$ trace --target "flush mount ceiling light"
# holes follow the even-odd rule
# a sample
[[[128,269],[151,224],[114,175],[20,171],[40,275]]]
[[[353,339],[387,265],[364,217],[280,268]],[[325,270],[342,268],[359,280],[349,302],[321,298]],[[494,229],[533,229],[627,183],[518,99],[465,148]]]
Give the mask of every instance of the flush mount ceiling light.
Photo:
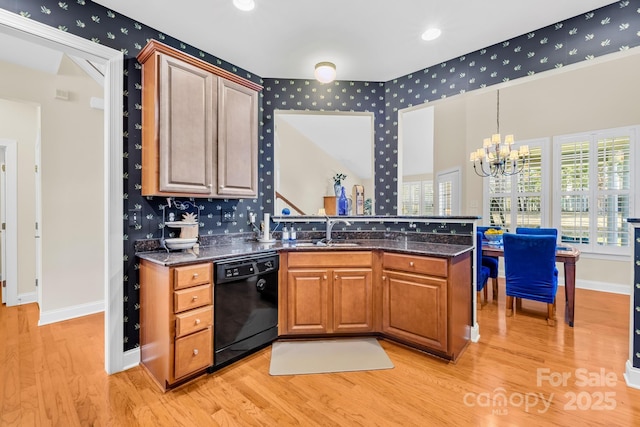
[[[437,39],[441,34],[441,30],[437,28],[431,28],[427,30],[422,34],[421,38],[426,41],[431,41]]]
[[[336,66],[331,62],[321,62],[316,64],[315,68],[315,72],[314,74],[317,80],[322,83],[328,83],[333,81],[336,77]]]
[[[255,4],[254,0],[233,0],[233,3],[235,7],[243,11],[249,11],[254,9],[255,5]]]

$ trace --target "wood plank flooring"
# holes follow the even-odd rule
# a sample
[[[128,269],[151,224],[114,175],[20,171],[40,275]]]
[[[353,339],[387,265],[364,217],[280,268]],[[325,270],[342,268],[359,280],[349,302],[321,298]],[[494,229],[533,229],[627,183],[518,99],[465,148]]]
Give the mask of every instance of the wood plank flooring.
[[[269,375],[270,347],[222,370],[199,378],[173,391],[161,393],[140,366],[108,377],[103,371],[103,315],[94,315],[41,327],[37,327],[38,311],[35,304],[0,309],[0,426],[401,426],[627,426],[640,425],[640,391],[626,386],[623,374],[628,355],[629,297],[577,289],[576,326],[570,329],[563,321],[564,303],[558,302],[558,321],[555,327],[546,326],[544,305],[524,302],[523,309],[510,319],[504,316],[504,287],[501,283],[499,304],[487,303],[479,313],[481,341],[470,346],[455,365],[387,341],[381,343],[395,365],[394,369],[380,371],[273,377]]]

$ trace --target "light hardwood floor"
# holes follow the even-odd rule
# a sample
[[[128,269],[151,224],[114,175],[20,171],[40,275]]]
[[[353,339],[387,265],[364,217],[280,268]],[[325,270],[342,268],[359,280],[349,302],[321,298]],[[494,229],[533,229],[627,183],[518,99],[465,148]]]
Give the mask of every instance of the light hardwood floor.
[[[629,297],[577,289],[576,326],[570,329],[563,321],[564,303],[558,302],[558,321],[555,327],[546,326],[544,305],[524,302],[524,311],[509,319],[504,316],[504,288],[502,283],[500,303],[485,305],[479,315],[481,338],[479,343],[470,345],[455,365],[387,341],[381,343],[396,367],[390,370],[329,374],[273,377],[269,376],[270,348],[264,349],[246,359],[213,374],[201,377],[175,390],[163,394],[140,367],[108,377],[103,370],[103,315],[95,315],[41,327],[37,326],[37,308],[36,304],[0,309],[0,426],[7,426],[317,426],[437,426],[442,425],[465,426],[547,426],[633,426],[640,422],[640,391],[627,387],[622,375],[628,355]]]

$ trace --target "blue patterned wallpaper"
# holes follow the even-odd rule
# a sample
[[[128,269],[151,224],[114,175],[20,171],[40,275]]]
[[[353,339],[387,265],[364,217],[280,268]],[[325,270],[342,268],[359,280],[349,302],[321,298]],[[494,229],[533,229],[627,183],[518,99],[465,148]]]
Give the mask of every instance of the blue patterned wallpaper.
[[[123,238],[124,286],[124,350],[132,349],[139,344],[139,325],[138,274],[134,246],[135,239],[160,238],[161,207],[165,199],[141,196],[141,68],[135,57],[149,39],[153,38],[264,86],[261,96],[260,127],[259,194],[256,199],[237,200],[197,199],[201,209],[201,234],[217,234],[249,231],[245,216],[248,209],[260,213],[273,211],[273,109],[356,111],[370,111],[375,113],[376,214],[383,215],[396,213],[397,137],[397,110],[601,56],[640,45],[640,0],[623,0],[597,10],[448,61],[412,73],[387,82],[363,82],[339,81],[325,85],[310,80],[288,79],[262,79],[258,76],[149,27],[87,0],[63,1],[39,0],[0,0],[0,7],[7,10],[121,51],[125,57],[123,94],[124,98],[123,124],[124,136],[124,203],[123,222],[129,209],[141,208],[143,220],[141,226],[133,231],[126,226]],[[238,222],[221,223],[220,212],[231,208],[237,211]]]

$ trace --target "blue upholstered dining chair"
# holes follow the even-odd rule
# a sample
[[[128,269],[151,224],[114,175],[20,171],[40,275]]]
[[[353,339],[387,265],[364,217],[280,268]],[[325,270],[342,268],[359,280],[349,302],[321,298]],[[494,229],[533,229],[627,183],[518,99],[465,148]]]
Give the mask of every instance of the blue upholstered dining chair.
[[[476,256],[475,260],[476,270],[477,296],[477,307],[481,309],[482,308],[481,299],[481,291],[484,291],[484,295],[485,303],[487,300],[487,289],[486,285],[489,277],[489,268],[484,266],[482,263],[482,240],[483,234],[480,232],[476,232]]]
[[[556,267],[556,238],[552,235],[534,235],[505,233],[503,237],[506,285],[506,316],[513,316],[513,306],[514,298],[521,298],[543,302],[547,304],[547,321],[550,326],[555,325],[555,300],[558,284],[558,271]]]
[[[516,234],[520,234],[541,235],[554,235],[557,239],[558,230],[555,228],[535,228],[521,227],[517,227],[516,230]]]
[[[492,280],[493,300],[496,303],[498,299],[498,280],[499,262],[499,258],[485,255],[482,255],[482,265],[489,268],[489,276]],[[477,231],[483,233],[490,228],[499,230],[502,229],[500,226],[477,226]]]

